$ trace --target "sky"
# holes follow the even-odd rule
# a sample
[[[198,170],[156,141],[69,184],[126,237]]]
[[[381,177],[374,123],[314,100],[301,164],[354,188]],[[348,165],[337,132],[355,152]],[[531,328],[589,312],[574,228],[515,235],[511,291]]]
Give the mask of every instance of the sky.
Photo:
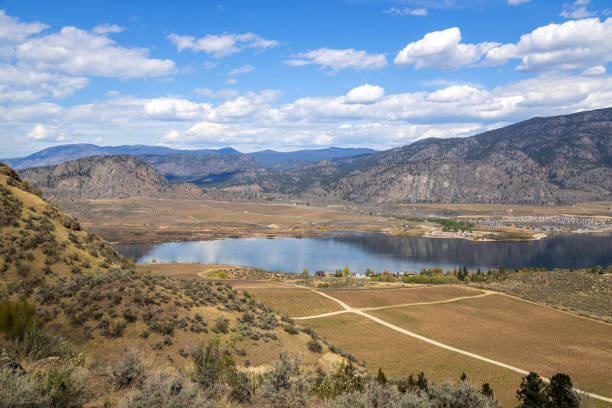
[[[549,116],[612,106],[612,78],[608,73],[612,59],[612,4],[607,0],[546,1],[542,0],[411,0],[156,1],[42,1],[0,0],[0,158],[20,157],[47,147],[70,143],[92,143],[100,145],[149,144],[191,149],[231,146],[245,153],[269,148],[283,151],[334,146],[388,149],[430,137],[463,137],[537,116]]]

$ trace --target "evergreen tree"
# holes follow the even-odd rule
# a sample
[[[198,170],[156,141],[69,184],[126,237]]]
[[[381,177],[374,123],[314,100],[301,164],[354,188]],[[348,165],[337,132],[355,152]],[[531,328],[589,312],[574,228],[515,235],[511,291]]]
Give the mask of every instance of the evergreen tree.
[[[376,380],[379,384],[384,385],[387,383],[387,379],[384,373],[381,368],[379,368]]]
[[[546,393],[550,399],[550,408],[580,408],[580,396],[573,390],[573,386],[570,378],[567,374],[559,373],[553,376],[550,383],[546,389]]]
[[[491,397],[491,398],[494,397],[493,391],[488,383],[484,383],[482,386],[481,392],[484,396]]]
[[[547,408],[549,400],[545,392],[545,388],[544,383],[538,374],[534,372],[530,372],[527,376],[522,378],[520,388],[517,392],[517,398],[521,404],[516,408]]]

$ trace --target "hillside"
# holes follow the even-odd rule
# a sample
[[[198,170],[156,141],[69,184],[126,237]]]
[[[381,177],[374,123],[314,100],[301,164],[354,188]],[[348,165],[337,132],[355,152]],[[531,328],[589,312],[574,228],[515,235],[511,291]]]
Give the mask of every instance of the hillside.
[[[302,150],[287,152],[280,152],[272,150],[265,150],[247,154],[254,158],[265,167],[269,167],[283,169],[289,169],[309,163],[346,157],[352,157],[368,155],[376,152],[376,150],[364,148],[343,148],[332,147],[323,149]]]
[[[331,201],[350,201],[376,203],[512,203],[553,205],[563,203],[612,199],[612,108],[547,118],[536,118],[470,137],[445,139],[427,139],[410,145],[360,157],[339,158],[306,165],[277,173],[255,174],[244,173],[225,184],[228,186],[248,185],[266,192],[278,192]]]
[[[230,356],[243,371],[247,367],[267,366],[284,351],[294,354],[299,352],[306,366],[328,368],[330,363],[343,360],[322,343],[320,350],[310,351],[305,344],[312,340],[311,336],[296,330],[290,320],[280,318],[245,292],[239,293],[224,283],[196,278],[169,277],[144,271],[136,272],[132,263],[119,255],[105,242],[95,235],[83,230],[78,222],[33,193],[32,187],[5,165],[0,164],[0,272],[0,373],[2,385],[10,384],[15,374],[40,372],[44,381],[55,381],[53,375],[61,375],[66,385],[71,377],[86,379],[79,391],[79,399],[86,395],[100,406],[122,397],[138,372],[121,374],[121,370],[137,370],[135,361],[119,367],[124,357],[134,360],[134,355],[145,353],[147,370],[171,373],[191,370],[198,343],[220,336],[221,344],[231,340],[235,354]],[[15,309],[22,310],[18,316],[30,316],[28,321],[37,323],[25,332],[16,325],[12,331],[6,331],[13,323],[5,317]],[[7,389],[0,387],[0,392],[5,398]],[[6,367],[13,367],[10,373],[3,371]],[[52,406],[82,406],[57,404]],[[18,392],[15,397],[26,398]],[[176,378],[181,384],[185,379]]]
[[[186,184],[170,184],[155,168],[139,159],[129,156],[95,156],[61,163],[60,165],[25,169],[20,172],[21,176],[43,190],[47,198],[55,200],[69,200],[107,198],[122,198],[138,196],[143,197],[197,199],[201,197],[202,192],[197,186]]]
[[[403,147],[372,155],[357,161],[343,171],[346,175],[330,183],[325,189],[326,194],[339,199],[384,202],[455,202],[488,203],[505,202],[539,204],[550,204],[608,199],[612,198],[612,108],[547,118],[536,118],[467,138],[441,139],[428,139]]]

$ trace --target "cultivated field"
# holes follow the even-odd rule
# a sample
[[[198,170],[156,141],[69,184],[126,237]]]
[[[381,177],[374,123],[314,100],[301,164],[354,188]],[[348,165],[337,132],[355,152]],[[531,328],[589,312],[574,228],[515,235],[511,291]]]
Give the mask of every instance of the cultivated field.
[[[504,407],[511,407],[516,405],[515,393],[521,381],[521,374],[505,369],[434,346],[410,337],[403,335],[363,317],[352,314],[342,314],[336,316],[310,320],[300,321],[300,325],[312,328],[319,334],[335,344],[344,348],[366,363],[366,369],[375,374],[380,366],[388,376],[405,376],[423,371],[429,381],[442,382],[447,380],[456,381],[464,371],[469,379],[479,385],[487,381]]]
[[[455,298],[469,296],[475,296],[483,293],[482,291],[463,287],[450,286],[422,286],[410,288],[376,289],[334,290],[325,291],[332,296],[342,301],[352,307],[359,308],[380,307],[415,303],[428,302],[443,301]]]
[[[403,307],[369,312],[373,315],[398,326],[451,346],[465,350],[527,370],[533,370],[544,376],[549,377],[558,372],[564,372],[570,375],[577,387],[612,398],[612,325],[575,316],[531,303],[501,295],[491,295],[484,297],[442,304]]]
[[[298,317],[315,315],[343,310],[338,303],[332,300],[326,298],[312,291],[306,289],[288,288],[252,288],[247,291],[259,300],[279,314],[283,314],[292,317]]]
[[[547,271],[545,272],[537,272],[513,274],[503,281],[486,284],[485,288],[502,292],[539,303],[543,303],[562,310],[612,323],[612,275],[596,275],[588,272],[574,271]]]

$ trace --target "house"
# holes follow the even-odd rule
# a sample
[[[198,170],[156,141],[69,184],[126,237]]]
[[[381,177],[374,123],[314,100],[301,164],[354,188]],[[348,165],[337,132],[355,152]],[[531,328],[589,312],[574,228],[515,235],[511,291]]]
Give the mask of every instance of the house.
[[[327,274],[323,271],[316,271],[314,274],[315,277],[325,277],[326,275]]]

